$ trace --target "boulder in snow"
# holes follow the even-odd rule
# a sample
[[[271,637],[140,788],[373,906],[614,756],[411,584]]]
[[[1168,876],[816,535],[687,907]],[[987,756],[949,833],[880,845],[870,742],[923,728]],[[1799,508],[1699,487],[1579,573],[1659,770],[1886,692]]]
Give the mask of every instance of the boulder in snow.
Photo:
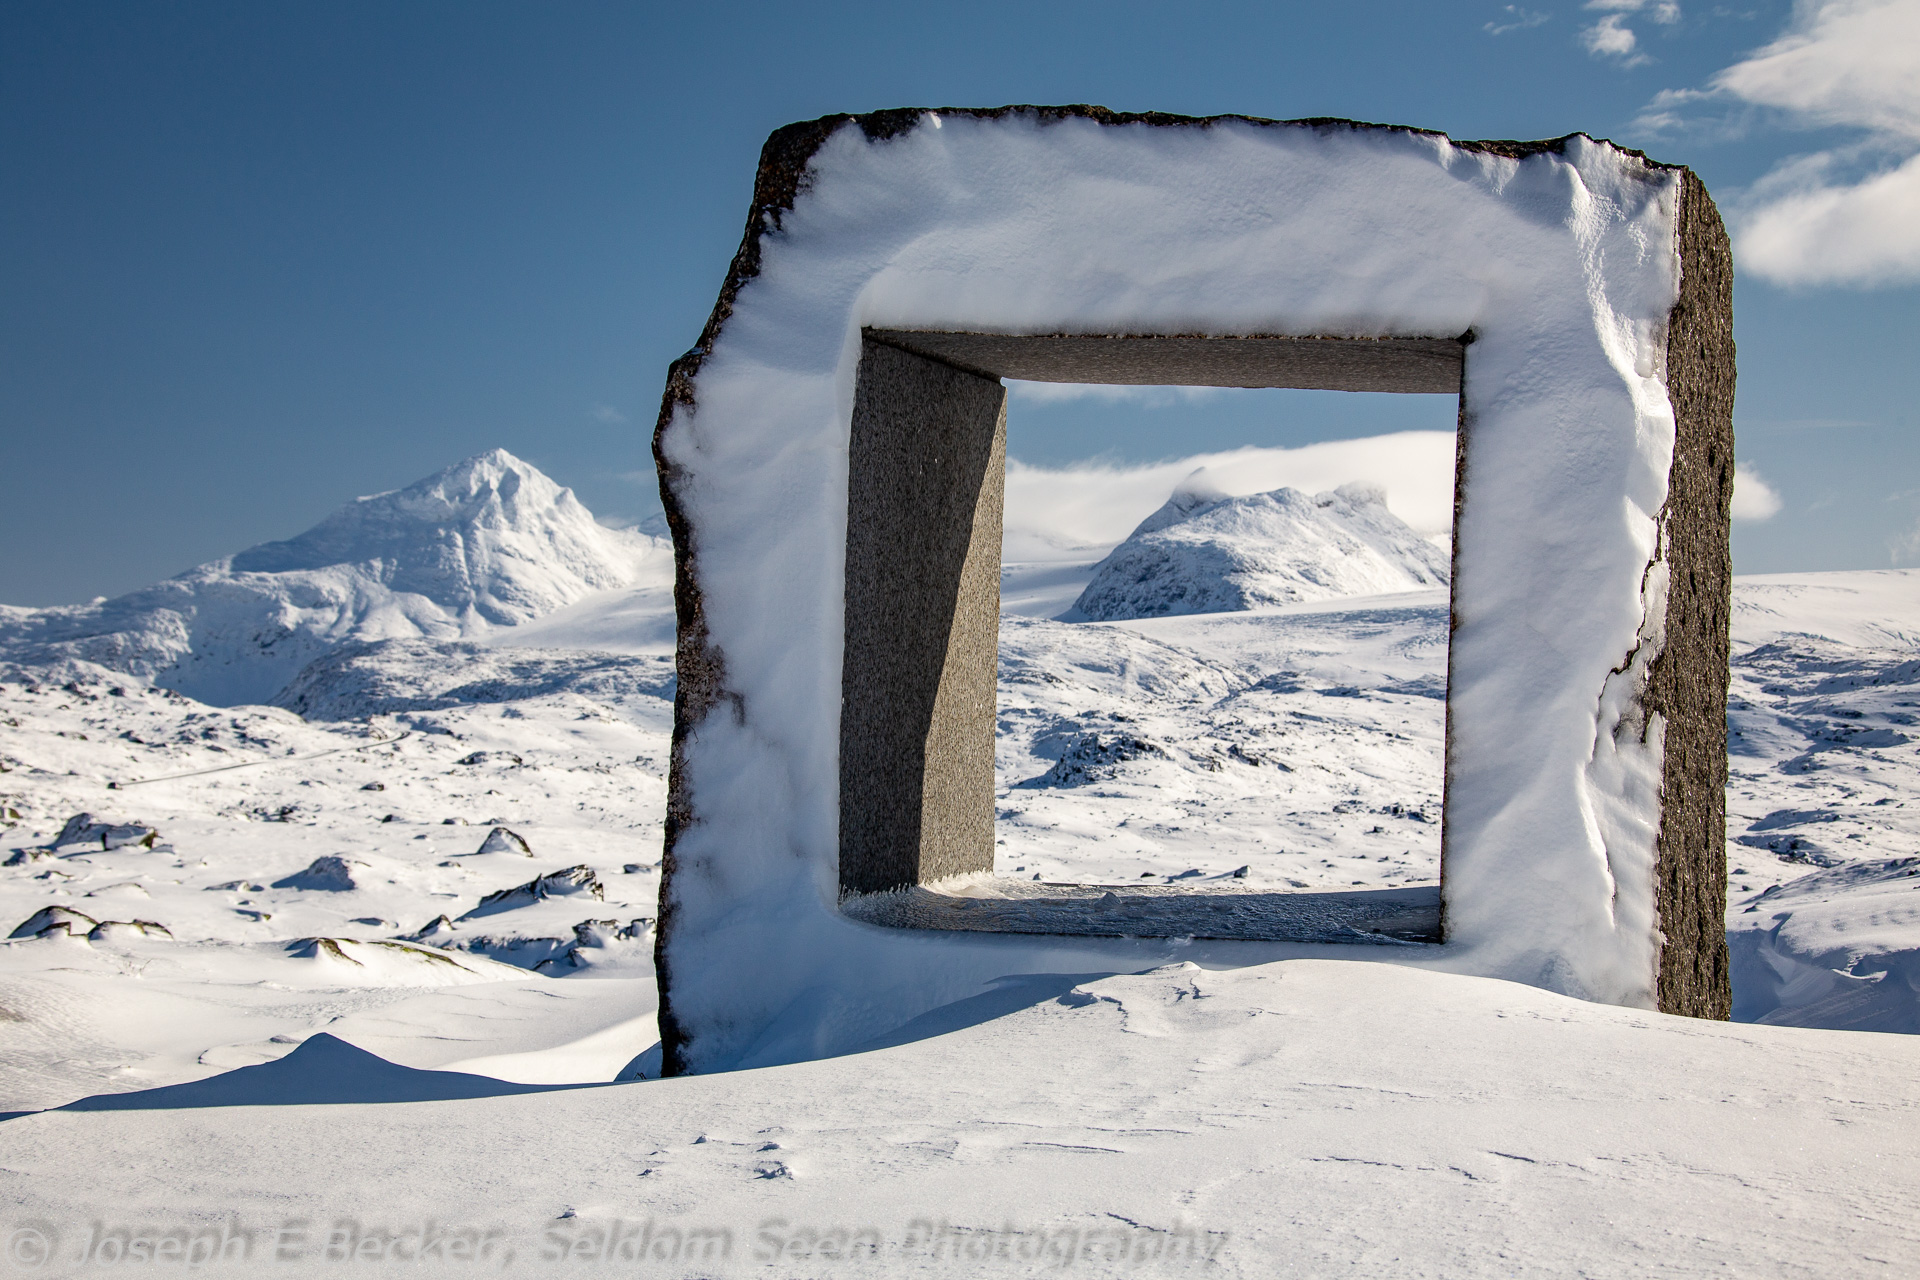
[[[518,754],[506,751],[474,751],[456,762],[462,766],[498,765],[519,766],[525,763]]]
[[[525,884],[486,895],[476,907],[463,915],[462,920],[485,916],[528,905],[554,897],[586,893],[597,899],[604,899],[604,889],[594,870],[582,864],[537,877]]]
[[[316,859],[306,868],[273,883],[272,887],[336,892],[354,890],[357,886],[352,875],[353,867],[367,865],[336,855],[327,855]]]
[[[84,849],[97,849],[104,851],[135,845],[152,849],[158,837],[157,831],[149,825],[138,822],[112,822],[99,820],[89,813],[74,814],[48,847],[62,853]]]
[[[109,941],[119,939],[163,937],[171,940],[173,936],[169,929],[154,921],[136,919],[128,921],[101,921],[87,934],[89,941]]]
[[[40,938],[62,933],[70,937],[84,937],[91,941],[111,940],[117,937],[164,937],[171,939],[173,935],[165,926],[149,920],[111,921],[98,921],[85,914],[64,906],[50,906],[41,909],[13,930],[9,939]]]
[[[495,826],[489,833],[481,845],[476,851],[476,855],[499,853],[516,854],[532,857],[530,846],[524,837],[503,826]]]
[[[57,931],[73,936],[84,936],[99,926],[99,921],[70,908],[56,905],[41,908],[9,934],[10,939],[43,937]]]
[[[452,922],[446,915],[442,914],[411,934],[405,935],[408,940],[432,943],[438,943],[455,935],[455,930]]]
[[[1018,785],[1025,787],[1072,787],[1109,779],[1116,775],[1119,765],[1134,760],[1149,757],[1166,758],[1167,752],[1149,740],[1128,733],[1110,733],[1104,737],[1095,731],[1076,736],[1057,762],[1045,774]]]
[[[623,926],[617,919],[580,921],[573,926],[574,943],[561,954],[544,959],[533,966],[536,972],[547,973],[557,969],[576,969],[593,967],[609,954],[631,956],[636,953],[645,960],[650,959],[653,935],[651,918],[635,918]]]

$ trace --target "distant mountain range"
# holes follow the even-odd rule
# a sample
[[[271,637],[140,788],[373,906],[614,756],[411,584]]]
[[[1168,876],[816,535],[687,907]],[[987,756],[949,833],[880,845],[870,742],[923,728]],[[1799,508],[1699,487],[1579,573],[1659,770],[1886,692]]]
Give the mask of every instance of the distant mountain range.
[[[671,547],[665,538],[602,526],[572,492],[505,450],[493,450],[395,491],[354,500],[297,538],[262,544],[114,599],[43,609],[0,607],[0,662],[42,671],[77,662],[128,674],[218,706],[286,701],[300,673],[321,658],[385,641],[463,642],[470,662],[474,642],[646,655],[671,652]],[[1291,488],[1239,498],[1208,491],[1193,482],[1177,491],[1100,564],[1067,620],[1107,620],[1241,610],[1275,604],[1433,587],[1447,582],[1447,554],[1389,513],[1377,491],[1355,485],[1310,497]]]
[[[1310,601],[1433,588],[1449,582],[1449,553],[1390,513],[1378,488],[1350,485],[1312,496],[1290,488],[1235,498],[1200,487],[1179,489],[1095,567],[1092,578],[1064,620],[1107,621],[1240,610]]]
[[[601,525],[571,491],[502,449],[462,461],[401,490],[357,499],[294,539],[262,544],[120,597],[84,605],[29,609],[0,606],[0,661],[41,666],[72,659],[141,677],[212,704],[266,703],[309,663],[345,642],[397,639],[470,640],[543,617],[598,591],[633,586],[670,573],[670,549],[663,540]]]

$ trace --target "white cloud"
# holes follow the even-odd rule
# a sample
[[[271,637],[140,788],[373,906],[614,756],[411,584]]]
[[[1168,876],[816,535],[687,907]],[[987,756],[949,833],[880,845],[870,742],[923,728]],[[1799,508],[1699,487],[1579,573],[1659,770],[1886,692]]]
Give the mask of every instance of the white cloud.
[[[1713,97],[1709,91],[1691,89],[1661,90],[1636,117],[1634,123],[1637,129],[1657,133],[1665,133],[1689,122],[1682,108]]]
[[[1810,124],[1854,126],[1920,140],[1920,4],[1913,0],[1829,0],[1821,4],[1802,1],[1788,33],[1712,78],[1711,86],[1745,101],[1794,113]]]
[[[1672,0],[1590,0],[1583,8],[1605,14],[1594,25],[1580,29],[1579,36],[1589,52],[1596,57],[1617,57],[1626,66],[1637,66],[1652,60],[1640,51],[1637,34],[1626,24],[1630,15],[1640,15],[1657,24],[1668,25],[1678,22],[1681,16],[1680,5]]]
[[[1738,249],[1742,265],[1768,279],[1791,285],[1841,284],[1870,287],[1920,279],[1920,153],[1894,168],[1852,185],[1814,184],[1749,210],[1739,220]]]
[[[1005,384],[1013,401],[1034,404],[1050,404],[1090,399],[1110,403],[1134,403],[1154,407],[1202,401],[1219,396],[1220,389],[1206,387],[1052,383],[1006,379]]]
[[[1777,514],[1782,509],[1782,498],[1749,464],[1737,463],[1731,509],[1731,518],[1740,521],[1764,521]]]
[[[1551,16],[1547,13],[1529,11],[1518,5],[1509,4],[1504,7],[1504,12],[1508,15],[1506,21],[1496,20],[1485,23],[1483,29],[1492,35],[1500,35],[1513,31],[1537,27],[1549,21]]]
[[[1360,480],[1383,488],[1389,508],[1423,534],[1440,535],[1451,527],[1455,436],[1450,432],[1420,431],[1314,444],[1292,449],[1251,447],[1144,465],[1075,464],[1059,468],[1035,467],[1010,459],[1006,484],[1003,560],[1018,562],[1094,558],[1125,537],[1139,521],[1166,501],[1177,486],[1204,468],[1208,484],[1235,496],[1290,486],[1312,493]]]
[[[1644,55],[1636,55],[1637,37],[1631,29],[1624,26],[1625,18],[1619,14],[1609,14],[1594,25],[1581,29],[1580,36],[1588,51],[1595,56],[1612,56],[1627,59],[1629,66],[1645,61]]]
[[[1663,130],[1683,123],[1684,108],[1710,98],[1778,114],[1798,127],[1846,127],[1863,131],[1861,142],[1784,160],[1730,208],[1740,267],[1781,284],[1870,286],[1920,281],[1920,0],[1801,0],[1784,35],[1711,78],[1708,90],[1669,90],[1657,96],[1639,118],[1643,126]]]
[[[1674,0],[1589,0],[1583,7],[1588,10],[1619,14],[1643,14],[1657,24],[1668,25],[1678,22],[1682,16],[1680,5]]]

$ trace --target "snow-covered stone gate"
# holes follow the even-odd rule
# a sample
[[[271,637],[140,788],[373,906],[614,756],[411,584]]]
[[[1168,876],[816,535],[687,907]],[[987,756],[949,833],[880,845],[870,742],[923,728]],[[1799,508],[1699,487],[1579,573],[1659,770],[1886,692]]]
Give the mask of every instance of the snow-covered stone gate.
[[[1008,975],[1141,969],[1169,958],[1168,938],[1215,939],[1182,954],[1226,965],[1308,953],[1386,959],[1532,983],[1577,996],[1705,1017],[1728,1016],[1723,844],[1734,364],[1727,237],[1694,173],[1578,134],[1546,142],[1455,142],[1438,133],[1333,120],[1280,122],[1017,107],[830,117],[781,129],[766,143],[744,242],[699,344],[672,367],[654,444],[678,560],[679,680],[658,950],[665,1063],[669,1074],[795,1060],[849,1050]],[[1278,894],[1024,890],[1025,897],[952,897],[937,882],[992,868],[996,628],[1006,377],[1063,382],[1458,392],[1460,403],[1441,890]]]

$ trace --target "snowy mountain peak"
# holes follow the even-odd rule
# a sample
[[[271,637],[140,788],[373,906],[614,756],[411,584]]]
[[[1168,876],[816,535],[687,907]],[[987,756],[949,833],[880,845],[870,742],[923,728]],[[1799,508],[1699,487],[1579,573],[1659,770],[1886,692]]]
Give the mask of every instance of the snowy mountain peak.
[[[1352,484],[1311,496],[1289,487],[1237,498],[1224,495],[1202,471],[1195,472],[1103,560],[1067,618],[1098,621],[1239,610],[1280,604],[1437,587],[1449,582],[1447,551],[1420,536],[1387,508],[1383,490],[1368,484]]]
[[[1140,537],[1185,520],[1198,511],[1228,500],[1230,495],[1215,483],[1208,467],[1200,467],[1190,474],[1177,486],[1167,501],[1138,525],[1129,537]]]
[[[467,459],[404,488],[353,500],[295,539],[260,544],[228,559],[227,567],[234,572],[274,573],[413,556],[424,546],[483,532],[538,536],[578,532],[583,525],[596,527],[591,514],[573,495],[532,466],[504,450],[498,449]]]
[[[625,587],[662,572],[669,555],[660,540],[601,526],[574,494],[511,453],[498,449],[471,457],[404,488],[356,499],[295,538],[262,544],[113,600],[66,608],[9,611],[0,622],[0,658],[39,663],[78,660],[144,677],[212,703],[265,702],[308,663],[342,642],[403,638],[462,639],[531,621],[602,590]]]

